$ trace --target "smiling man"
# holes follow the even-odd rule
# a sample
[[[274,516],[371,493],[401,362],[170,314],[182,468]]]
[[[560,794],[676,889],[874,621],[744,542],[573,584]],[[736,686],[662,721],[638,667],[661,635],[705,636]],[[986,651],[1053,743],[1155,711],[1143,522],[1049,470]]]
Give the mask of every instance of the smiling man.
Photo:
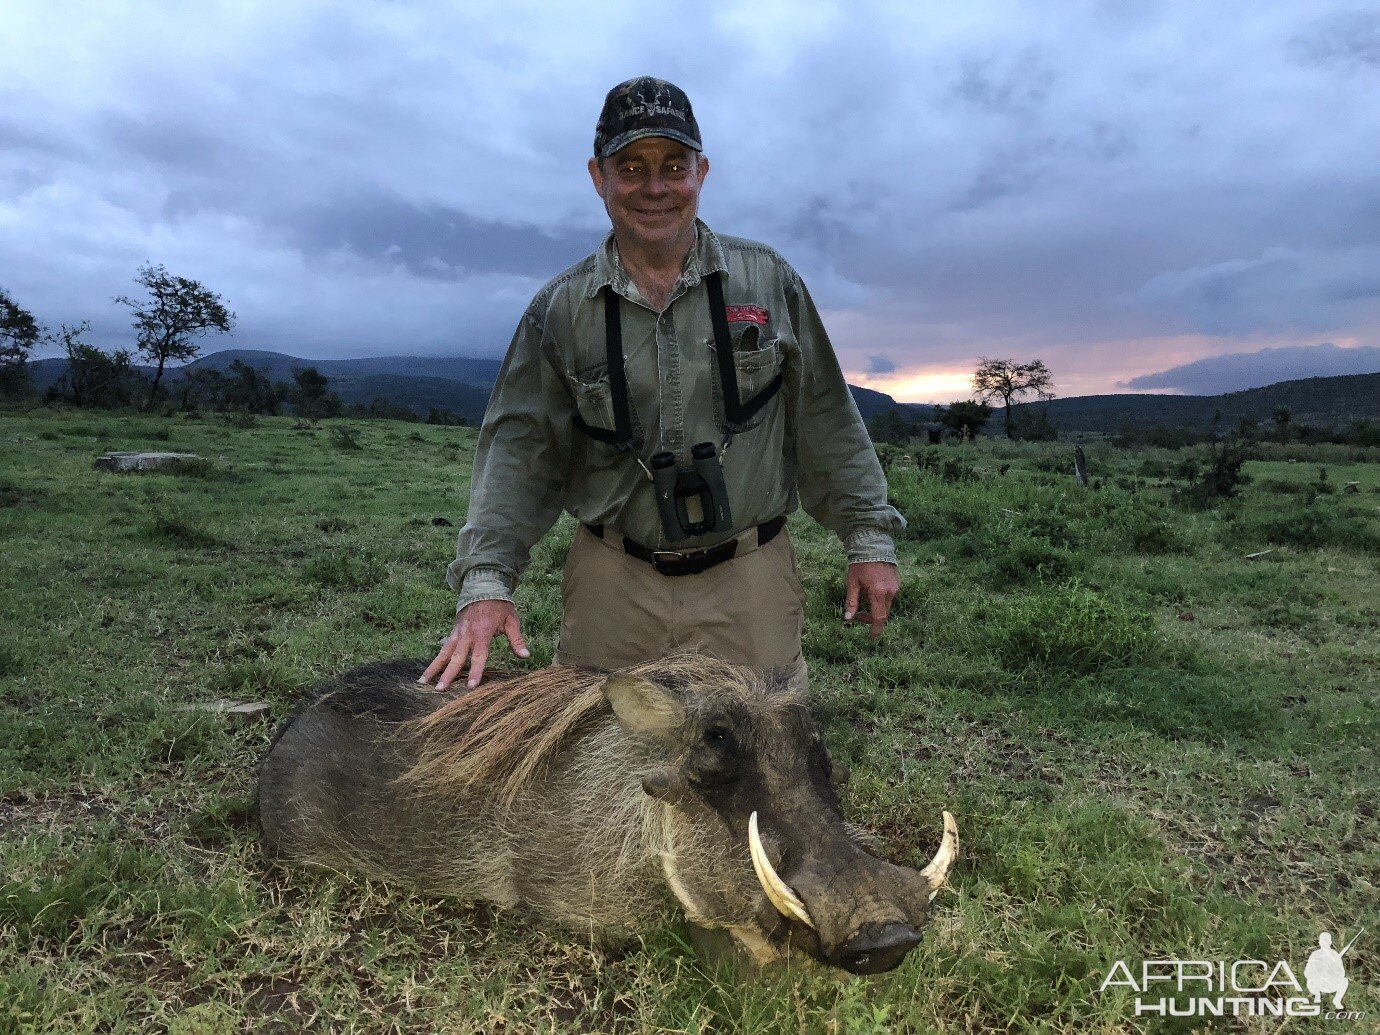
[[[455,627],[421,679],[445,690],[468,666],[467,685],[480,683],[494,637],[502,634],[520,656],[529,656],[512,596],[533,548],[565,509],[581,522],[565,563],[557,663],[612,669],[658,658],[680,647],[697,646],[728,662],[782,670],[798,685],[807,679],[801,648],[804,596],[784,520],[798,506],[840,537],[848,557],[843,620],[865,622],[879,638],[898,587],[893,536],[905,522],[888,502],[884,477],[820,319],[800,277],[774,250],[755,242],[716,234],[697,218],[699,196],[710,169],[689,100],[679,87],[642,76],[611,89],[598,121],[589,173],[613,226],[599,251],[548,282],[523,315],[490,399],[476,453],[468,517],[446,578],[460,596]]]

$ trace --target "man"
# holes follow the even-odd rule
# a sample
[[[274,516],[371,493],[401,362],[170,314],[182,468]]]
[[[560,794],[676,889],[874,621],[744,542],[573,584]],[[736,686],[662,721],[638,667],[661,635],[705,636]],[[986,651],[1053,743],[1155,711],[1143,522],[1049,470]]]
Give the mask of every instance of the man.
[[[866,622],[878,638],[899,585],[892,536],[905,522],[887,502],[885,480],[814,306],[797,274],[767,246],[715,234],[697,218],[699,193],[710,169],[688,97],[671,83],[640,76],[610,90],[599,119],[589,173],[613,226],[599,251],[558,276],[539,292],[520,322],[491,397],[476,451],[469,514],[446,578],[461,596],[454,630],[421,678],[445,690],[469,663],[467,684],[481,681],[493,638],[502,633],[519,656],[530,657],[512,598],[532,547],[565,509],[582,522],[566,560],[557,662],[615,669],[695,644],[729,662],[782,669],[803,686],[806,672],[800,649],[804,599],[784,518],[799,505],[843,540],[849,560],[843,619]]]

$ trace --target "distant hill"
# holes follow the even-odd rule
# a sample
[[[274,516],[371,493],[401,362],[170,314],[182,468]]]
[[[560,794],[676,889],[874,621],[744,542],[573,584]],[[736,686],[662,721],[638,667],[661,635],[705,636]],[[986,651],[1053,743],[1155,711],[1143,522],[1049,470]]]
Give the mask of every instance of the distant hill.
[[[1380,420],[1380,373],[1311,378],[1282,382],[1259,388],[1213,396],[1139,395],[1108,395],[1077,397],[1017,406],[1017,412],[1032,406],[1045,411],[1053,424],[1063,432],[1113,432],[1124,429],[1146,429],[1154,427],[1207,427],[1218,412],[1224,424],[1235,425],[1241,419],[1268,422],[1280,407],[1288,408],[1293,423],[1321,426],[1344,425],[1357,420]],[[1000,424],[1000,413],[995,414],[992,425]]]
[[[207,354],[187,365],[186,369],[207,368],[225,371],[236,360],[242,361],[275,381],[291,381],[293,370],[312,366],[333,382],[348,377],[362,377],[374,375],[409,376],[431,379],[441,378],[486,388],[492,387],[501,367],[501,360],[458,356],[387,356],[334,360],[305,359],[269,351],[235,349]]]
[[[393,404],[407,406],[420,416],[425,416],[432,407],[445,408],[468,419],[473,424],[481,423],[489,396],[489,389],[441,377],[408,376],[387,374],[375,374],[364,376],[329,376],[328,388],[338,394],[344,402],[368,404],[379,398]]]
[[[482,419],[490,391],[501,366],[501,360],[464,357],[396,356],[338,360],[312,360],[270,351],[234,349],[209,354],[181,367],[167,369],[164,382],[171,389],[187,370],[200,369],[228,370],[233,362],[240,360],[274,381],[291,382],[294,370],[312,366],[329,379],[329,386],[344,402],[368,404],[377,399],[410,408],[421,417],[433,407],[445,407],[477,424]],[[59,380],[68,368],[66,359],[46,359],[30,363],[31,380],[40,393]],[[141,366],[137,368],[152,377],[153,367]]]
[[[1117,394],[1077,397],[1020,405],[1016,412],[1044,410],[1053,424],[1063,432],[1109,432],[1156,427],[1207,427],[1219,411],[1224,424],[1234,425],[1242,418],[1269,422],[1279,407],[1288,407],[1293,424],[1344,425],[1356,420],[1380,421],[1380,373],[1376,373],[1300,379],[1223,395],[1199,396]],[[186,368],[171,369],[164,378],[175,382],[183,369],[208,367],[224,371],[237,358],[277,381],[290,381],[294,369],[311,366],[322,373],[345,402],[367,404],[376,398],[408,407],[423,417],[431,407],[445,407],[477,423],[482,418],[489,392],[501,366],[501,360],[450,356],[392,356],[337,360],[307,360],[276,352],[254,350],[224,350],[201,357]],[[849,385],[864,420],[893,409],[915,422],[932,419],[932,406],[900,403],[885,393]],[[41,392],[65,373],[65,359],[44,359],[30,363],[31,379]],[[998,410],[989,426],[996,429],[1002,421]]]
[[[900,403],[887,394],[870,389],[849,385],[850,390],[863,419],[867,420],[880,413],[895,410],[902,412],[908,419],[913,421],[930,419],[934,407],[921,404]]]

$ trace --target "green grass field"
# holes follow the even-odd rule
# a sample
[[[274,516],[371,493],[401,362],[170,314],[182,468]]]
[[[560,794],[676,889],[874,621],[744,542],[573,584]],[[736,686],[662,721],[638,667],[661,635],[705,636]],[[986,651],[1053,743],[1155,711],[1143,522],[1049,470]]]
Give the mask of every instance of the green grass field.
[[[1239,498],[1207,511],[1175,504],[1185,454],[1087,446],[1095,485],[1081,490],[1071,477],[1071,446],[998,443],[884,451],[894,501],[911,522],[901,546],[903,597],[879,647],[841,623],[842,549],[802,514],[791,520],[810,599],[806,646],[818,714],[832,748],[855,772],[844,800],[851,816],[885,838],[892,859],[917,864],[935,849],[944,807],[957,814],[964,854],[923,943],[895,973],[876,980],[832,979],[802,967],[743,988],[703,970],[674,926],[617,955],[487,908],[417,897],[401,887],[271,868],[260,851],[252,819],[253,776],[274,724],[239,727],[178,713],[178,704],[222,698],[270,701],[277,719],[312,681],[385,656],[430,657],[450,625],[455,601],[440,577],[465,510],[474,431],[386,422],[294,430],[292,418],[263,418],[247,428],[221,420],[39,410],[0,417],[0,1032],[966,1032],[1279,1031],[1281,1019],[1204,1022],[1136,1019],[1130,989],[1098,990],[1117,959],[1288,960],[1298,974],[1323,929],[1344,942],[1368,928],[1346,957],[1355,1021],[1292,1020],[1288,1031],[1380,1031],[1380,861],[1376,745],[1380,740],[1380,451],[1264,447]],[[549,661],[558,624],[559,570],[573,529],[567,518],[539,548],[519,599],[536,666]],[[206,458],[176,475],[97,473],[91,460],[109,449],[191,450]]]

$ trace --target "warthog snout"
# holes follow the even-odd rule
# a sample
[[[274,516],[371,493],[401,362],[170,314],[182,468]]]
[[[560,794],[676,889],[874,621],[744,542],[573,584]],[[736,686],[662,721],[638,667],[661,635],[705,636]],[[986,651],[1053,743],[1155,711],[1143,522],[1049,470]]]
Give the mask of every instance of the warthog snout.
[[[921,942],[921,934],[905,923],[894,922],[883,924],[865,924],[858,934],[833,954],[830,960],[844,969],[857,974],[879,973],[892,969],[900,963],[908,952]]]
[[[852,973],[867,974],[892,970],[921,939],[919,929],[927,915],[929,903],[944,884],[957,854],[957,830],[952,816],[945,811],[942,844],[930,864],[920,872],[886,862],[858,845],[844,825],[777,822],[776,827],[785,832],[777,841],[780,872],[770,861],[771,856],[763,841],[756,812],[749,821],[749,835],[754,866],[768,898],[784,917],[807,927],[814,936],[817,956]]]
[[[847,771],[832,762],[802,696],[775,679],[697,655],[684,654],[613,674],[557,667],[493,681],[467,693],[444,697],[415,683],[425,663],[392,661],[344,674],[282,727],[260,771],[260,814],[267,844],[285,859],[401,880],[430,891],[515,907],[608,940],[645,932],[677,905],[694,927],[725,932],[755,964],[768,964],[794,949],[859,975],[892,969],[919,942],[931,900],[948,876],[958,850],[954,818],[945,812],[942,842],[931,864],[919,872],[881,860],[870,837],[845,822],[836,791]]]

